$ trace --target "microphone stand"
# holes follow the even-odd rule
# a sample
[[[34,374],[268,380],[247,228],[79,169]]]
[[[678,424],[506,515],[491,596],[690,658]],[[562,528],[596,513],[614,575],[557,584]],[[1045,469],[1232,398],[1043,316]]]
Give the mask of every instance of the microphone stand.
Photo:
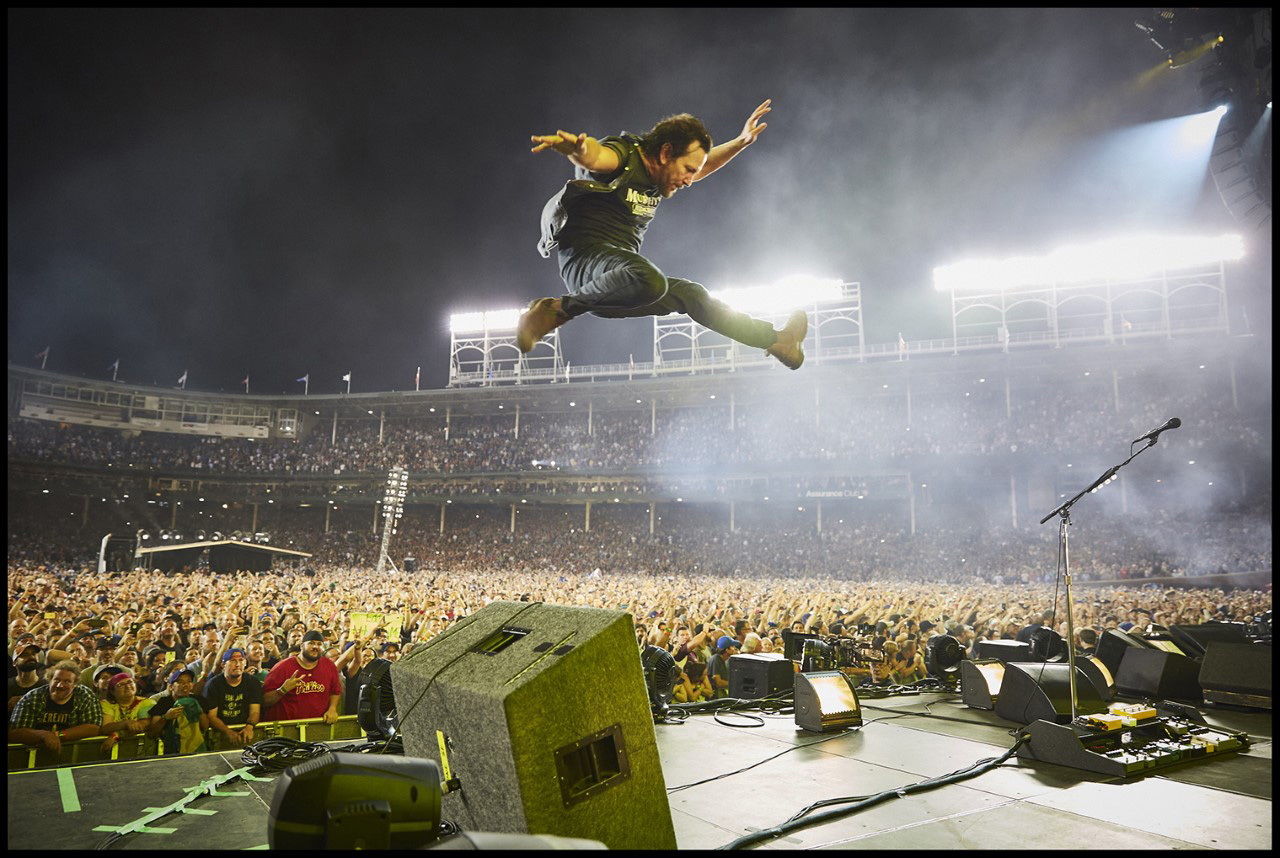
[[[1069,679],[1071,705],[1071,718],[1073,723],[1078,716],[1078,703],[1076,679],[1073,609],[1074,602],[1072,597],[1068,545],[1068,528],[1071,524],[1070,510],[1084,495],[1096,490],[1116,475],[1119,470],[1143,452],[1156,444],[1156,437],[1151,437],[1148,444],[1129,456],[1124,462],[1110,468],[1085,489],[1040,520],[1041,525],[1056,515],[1060,516],[1059,539],[1063,563],[1066,594],[1067,612]]]

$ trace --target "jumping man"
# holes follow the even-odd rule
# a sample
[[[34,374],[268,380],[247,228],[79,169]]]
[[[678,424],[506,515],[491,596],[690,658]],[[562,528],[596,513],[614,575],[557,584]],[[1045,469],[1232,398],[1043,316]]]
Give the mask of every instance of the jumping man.
[[[660,202],[719,169],[758,138],[768,124],[759,121],[771,108],[768,99],[752,112],[738,137],[714,147],[704,124],[689,113],[668,117],[643,136],[625,134],[598,139],[564,131],[532,138],[534,153],[551,149],[568,157],[577,175],[544,206],[541,238],[537,249],[544,258],[554,250],[569,295],[536,299],[518,321],[517,345],[526,354],[544,335],[577,316],[588,312],[603,318],[626,318],[684,313],[703,326],[746,345],[763,349],[790,369],[798,369],[805,359],[801,346],[809,325],[804,311],[795,311],[781,330],[775,330],[770,323],[750,317],[711,297],[701,284],[667,276],[639,252],[644,234]]]

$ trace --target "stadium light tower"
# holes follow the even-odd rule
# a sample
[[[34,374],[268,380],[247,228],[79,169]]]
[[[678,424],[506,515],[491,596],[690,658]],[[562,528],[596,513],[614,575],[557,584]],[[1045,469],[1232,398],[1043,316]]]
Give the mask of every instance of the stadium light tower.
[[[450,318],[451,352],[449,385],[478,384],[489,387],[501,382],[519,383],[537,378],[553,382],[563,367],[558,331],[553,331],[539,342],[529,354],[521,354],[516,339],[518,322],[522,309],[453,314]]]
[[[404,502],[407,494],[408,474],[406,469],[398,467],[389,472],[383,503],[382,515],[385,521],[376,572],[380,574],[384,571],[386,564],[390,563],[393,570],[399,572],[388,553],[391,537],[396,534],[403,512]]]

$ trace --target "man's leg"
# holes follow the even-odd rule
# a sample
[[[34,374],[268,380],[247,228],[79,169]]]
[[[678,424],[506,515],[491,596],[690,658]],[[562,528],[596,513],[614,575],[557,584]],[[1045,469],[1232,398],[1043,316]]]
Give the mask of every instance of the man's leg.
[[[667,291],[667,278],[648,260],[636,253],[609,246],[602,245],[574,253],[563,250],[558,255],[562,278],[570,293],[560,298],[546,298],[535,300],[521,316],[517,327],[517,347],[526,354],[546,334],[575,317],[589,312],[598,315],[619,312],[627,316],[654,315],[653,310],[635,311],[639,308],[653,306]]]
[[[724,303],[711,297],[701,284],[678,278],[668,278],[650,261],[637,253],[605,246],[573,254],[562,252],[559,258],[562,276],[571,293],[561,298],[536,301],[522,317],[519,344],[522,351],[528,351],[541,336],[572,318],[588,312],[603,318],[627,318],[684,313],[701,325],[746,345],[763,349],[790,368],[797,369],[804,359],[800,345],[807,331],[807,318],[803,312],[796,312],[781,331],[776,331],[771,324],[734,310]]]

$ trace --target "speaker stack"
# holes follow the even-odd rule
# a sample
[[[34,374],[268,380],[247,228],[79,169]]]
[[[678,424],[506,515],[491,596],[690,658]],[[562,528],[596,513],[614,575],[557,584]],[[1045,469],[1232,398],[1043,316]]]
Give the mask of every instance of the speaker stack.
[[[494,602],[391,666],[391,673],[405,754],[437,760],[446,779],[457,778],[461,790],[445,795],[443,816],[467,830],[596,839],[611,849],[676,849],[676,842],[632,620],[625,612],[521,602]]]

